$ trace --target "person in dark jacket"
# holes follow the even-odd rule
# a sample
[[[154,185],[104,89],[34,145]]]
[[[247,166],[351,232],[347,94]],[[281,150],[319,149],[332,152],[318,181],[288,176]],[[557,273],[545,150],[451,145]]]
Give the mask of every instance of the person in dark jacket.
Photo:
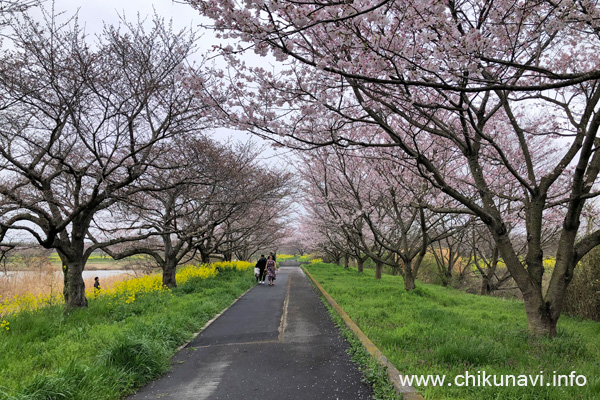
[[[95,277],[94,280],[94,286],[95,290],[100,290],[100,286],[99,277]]]
[[[265,270],[267,262],[267,260],[264,255],[261,255],[255,266],[257,268],[259,268],[259,273],[257,278],[257,282],[260,282],[260,284],[264,284],[265,278]]]

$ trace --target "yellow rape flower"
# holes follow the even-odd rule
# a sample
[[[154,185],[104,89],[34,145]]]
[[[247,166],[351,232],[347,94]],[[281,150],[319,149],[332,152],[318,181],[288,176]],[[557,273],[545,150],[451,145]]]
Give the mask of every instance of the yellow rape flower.
[[[176,275],[176,279],[179,284],[183,284],[190,280],[194,278],[205,279],[212,278],[217,276],[218,272],[215,264],[204,264],[200,266],[188,265],[182,266]]]
[[[137,296],[149,293],[172,294],[168,288],[162,285],[162,274],[151,274],[122,281],[110,288],[98,290],[91,288],[85,292],[89,299],[110,299],[109,305],[121,303],[129,304],[135,301]],[[0,298],[0,316],[25,311],[34,311],[51,304],[61,304],[64,300],[60,292],[49,295],[37,295],[27,294],[10,298]],[[176,275],[176,279],[179,284],[183,284],[193,278],[206,279],[213,278],[218,275],[219,270],[233,269],[239,271],[244,271],[252,269],[254,265],[246,261],[234,261],[230,262],[221,262],[213,264],[204,264],[199,266],[185,265],[180,268]],[[9,328],[7,323],[4,328]]]
[[[4,321],[3,319],[1,323],[0,321],[0,330],[10,331],[9,322],[5,320]]]
[[[228,262],[219,262],[212,264],[215,268],[218,268],[223,270],[230,269],[234,269],[240,271],[244,271],[248,270],[253,269],[254,265],[253,263],[246,261],[230,261]]]

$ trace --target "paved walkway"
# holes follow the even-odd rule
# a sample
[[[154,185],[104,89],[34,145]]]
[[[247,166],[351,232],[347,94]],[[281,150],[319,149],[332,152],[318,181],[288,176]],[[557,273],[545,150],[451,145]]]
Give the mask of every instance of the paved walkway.
[[[356,400],[372,398],[372,390],[361,381],[361,375],[346,352],[348,346],[331,320],[324,306],[301,269],[297,267],[281,267],[274,287],[259,284],[240,299],[172,359],[172,369],[166,375],[143,388],[129,399],[175,399],[179,400],[230,399],[291,400],[320,399]]]

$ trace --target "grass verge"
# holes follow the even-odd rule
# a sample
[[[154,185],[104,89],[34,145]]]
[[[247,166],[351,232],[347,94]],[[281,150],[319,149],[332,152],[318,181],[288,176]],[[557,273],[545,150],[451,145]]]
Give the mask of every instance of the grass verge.
[[[351,357],[351,360],[357,364],[363,376],[364,381],[372,387],[375,400],[401,400],[401,398],[395,391],[388,378],[386,369],[378,363],[376,359],[368,353],[358,338],[351,330],[347,328],[343,320],[321,295],[320,297],[326,307],[333,321],[338,327],[342,335],[349,345],[348,353]]]
[[[0,400],[68,399],[72,400],[119,399],[169,369],[169,360],[178,346],[184,343],[208,321],[225,308],[254,284],[251,268],[246,270],[224,268],[214,277],[190,277],[175,289],[111,295],[90,298],[88,308],[65,313],[60,305],[50,306],[34,311],[9,315],[4,318],[6,325],[0,332]]]
[[[431,399],[568,399],[600,399],[600,323],[562,316],[559,322],[559,335],[555,338],[535,338],[528,334],[524,310],[521,302],[467,294],[453,289],[432,285],[421,284],[411,292],[404,291],[401,277],[384,275],[380,281],[375,280],[371,269],[359,275],[355,269],[344,270],[341,266],[320,263],[305,266],[318,281],[403,375],[446,375],[446,380],[443,386],[421,385],[413,384],[424,397]],[[483,370],[488,375],[495,375],[498,384],[501,376],[512,375],[517,378],[521,375],[542,376],[544,380],[533,385],[530,380],[526,386],[510,385],[501,387],[477,385],[477,376],[482,377]],[[569,375],[572,370],[586,378],[586,386],[566,386],[563,379],[561,386],[554,386],[554,375]],[[459,387],[454,383],[465,383],[459,377],[467,372],[475,377],[468,385]]]

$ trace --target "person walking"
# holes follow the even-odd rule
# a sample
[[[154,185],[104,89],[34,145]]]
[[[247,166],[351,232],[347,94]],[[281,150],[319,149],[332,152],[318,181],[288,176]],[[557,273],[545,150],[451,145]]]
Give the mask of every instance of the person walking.
[[[273,286],[276,278],[276,275],[277,267],[272,255],[269,255],[269,256],[266,263],[267,271],[267,275],[269,282],[269,286]]]
[[[255,268],[259,269],[258,277],[257,275],[256,281],[261,284],[264,284],[265,278],[265,270],[267,262],[267,260],[264,255],[261,254],[261,255],[255,266]]]
[[[94,280],[94,289],[96,290],[100,290],[100,286],[99,277],[95,277]]]

